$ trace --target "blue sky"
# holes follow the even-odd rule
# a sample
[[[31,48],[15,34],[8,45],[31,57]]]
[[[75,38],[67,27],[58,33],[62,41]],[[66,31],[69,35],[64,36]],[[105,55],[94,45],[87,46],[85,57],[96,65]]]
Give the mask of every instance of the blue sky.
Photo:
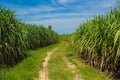
[[[112,6],[114,6],[116,0],[0,0],[0,3],[8,8],[9,8],[16,12],[17,18],[18,18],[27,23],[33,23],[43,25],[47,27],[48,25],[52,25],[53,29],[54,30],[59,33],[70,33],[74,32],[77,27],[78,26],[82,23],[87,19],[92,19],[95,15],[102,14],[106,13],[107,12],[111,9]]]

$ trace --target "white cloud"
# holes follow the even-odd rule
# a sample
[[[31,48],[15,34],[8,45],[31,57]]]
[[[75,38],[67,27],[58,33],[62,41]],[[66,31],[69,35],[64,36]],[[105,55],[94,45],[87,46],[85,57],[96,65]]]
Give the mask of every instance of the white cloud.
[[[48,12],[51,11],[56,10],[56,9],[49,6],[39,6],[35,7],[32,7],[28,9],[33,12],[37,12],[48,11]]]
[[[77,26],[88,18],[92,18],[89,16],[97,15],[98,13],[102,13],[106,11],[107,10],[103,10],[103,9],[107,9],[108,11],[108,8],[114,5],[115,1],[113,0],[100,0],[102,1],[97,0],[93,0],[89,1],[85,0],[51,0],[52,4],[52,6],[42,5],[44,6],[38,5],[39,6],[29,7],[30,6],[26,7],[22,6],[12,5],[12,8],[15,10],[17,15],[26,22],[28,23],[41,24],[46,25],[44,26],[52,25],[54,30],[55,30],[60,33],[64,32],[69,33],[72,31],[74,31]],[[52,11],[56,11],[56,13],[48,13]],[[62,11],[64,11],[65,9],[66,11],[62,13]],[[79,4],[75,4],[78,2],[79,2]],[[73,5],[68,5],[69,3]],[[45,18],[49,18],[50,19],[45,19]],[[43,12],[42,13],[42,14],[39,13]],[[45,14],[43,13],[44,11],[45,13]],[[54,6],[56,7],[53,7]]]
[[[70,5],[66,5],[69,3],[73,3],[79,1],[77,0],[51,0],[51,2],[55,5],[59,5],[65,8],[70,8]]]
[[[57,0],[61,3],[65,3],[69,1],[70,0]]]
[[[109,1],[105,1],[101,3],[103,4],[99,5],[104,8],[106,8],[111,7],[115,5],[115,3],[116,2],[112,1],[107,2]]]
[[[58,0],[59,3],[69,3],[76,2],[78,0]]]
[[[77,22],[81,23],[80,22],[85,20],[85,18],[62,18],[60,19],[53,19],[42,21],[41,20],[29,21],[29,23],[34,23],[38,24],[43,23],[48,23],[46,24],[53,23],[51,24],[57,23],[64,24],[62,23],[69,24],[70,24],[70,22],[74,23],[75,22],[76,23]]]
[[[47,27],[48,25],[52,25],[53,29],[54,30],[58,32],[59,33],[69,33],[74,32],[78,25],[79,27],[80,23],[84,22],[87,18],[63,18],[61,19],[52,19],[43,21],[41,20],[28,21],[27,23],[30,23],[39,24],[37,25],[41,24]]]
[[[87,17],[93,16],[99,14],[96,12],[87,12],[89,11],[85,12],[73,13],[57,13],[49,14],[43,15],[45,14],[39,14],[28,16],[21,16],[21,18],[25,18],[30,21],[31,20],[36,20],[34,19],[38,20],[46,18],[56,18],[60,17],[58,18],[62,17],[60,18],[66,17],[70,17],[68,18],[73,17],[84,17],[82,18]]]
[[[22,16],[26,15],[31,14],[36,14],[42,12],[48,12],[58,10],[62,10],[64,8],[60,7],[54,7],[43,5],[45,6],[38,6],[32,7],[28,7],[22,8],[24,7],[18,7],[14,6],[14,10],[15,10],[17,15],[21,16],[24,15]]]
[[[96,0],[95,2],[88,2],[88,6],[92,8],[98,9],[109,8],[113,6],[114,6],[115,2],[114,0],[101,0],[100,2]],[[93,4],[94,4],[94,5],[93,6]]]

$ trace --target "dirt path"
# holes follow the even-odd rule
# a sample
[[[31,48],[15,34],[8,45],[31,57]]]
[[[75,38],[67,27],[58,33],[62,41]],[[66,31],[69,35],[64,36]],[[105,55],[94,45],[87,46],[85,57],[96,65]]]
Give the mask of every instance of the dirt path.
[[[55,52],[57,48],[56,48],[50,52],[48,52],[46,57],[43,63],[43,68],[39,73],[39,78],[36,80],[49,80],[48,75],[48,62],[51,56],[54,52],[54,50]]]
[[[49,72],[48,67],[48,62],[51,57],[51,56],[54,52],[55,51],[58,49],[56,48],[54,49],[50,52],[48,52],[46,57],[45,58],[45,59],[43,63],[43,69],[39,72],[39,76],[37,80],[49,80],[48,75],[48,70]],[[67,65],[72,71],[75,76],[74,75],[74,80],[83,80],[80,75],[78,75],[76,70],[76,68],[77,70],[76,65],[72,64],[65,55],[63,58],[64,61]],[[64,51],[65,51],[65,50],[64,49]]]
[[[73,63],[70,62],[66,56],[64,56],[63,59],[68,66],[72,71],[74,75],[75,75],[74,80],[83,80],[80,75],[77,74],[76,67]]]

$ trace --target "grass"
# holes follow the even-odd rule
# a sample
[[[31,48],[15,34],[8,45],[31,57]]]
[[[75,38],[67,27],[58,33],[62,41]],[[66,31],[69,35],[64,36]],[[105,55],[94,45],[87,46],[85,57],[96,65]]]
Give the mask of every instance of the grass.
[[[74,52],[75,52],[72,46],[72,45],[69,44],[66,51],[66,55],[71,62],[77,66],[77,70],[79,71],[77,71],[82,77],[82,79],[87,80],[111,80],[105,76],[105,74],[87,65],[83,63],[83,60],[77,57],[76,56]]]
[[[109,13],[106,13],[102,15],[98,15],[94,17],[94,18],[90,20],[86,20],[86,22],[80,25],[78,29],[74,32],[72,39],[73,45],[76,50],[76,51],[79,55],[79,57],[84,58],[82,59],[86,60],[89,65],[98,69],[101,71],[104,71],[109,73],[110,75],[111,73],[111,77],[118,78],[120,79],[120,63],[120,29],[120,1],[118,1],[116,5],[114,5],[115,7],[111,9]]]
[[[39,48],[34,50],[27,51],[28,57],[20,63],[13,67],[9,69],[4,68],[6,69],[0,69],[0,80],[32,80],[38,77],[38,73],[40,69],[41,71],[42,65],[42,63],[46,55],[47,51],[49,51],[53,49],[54,48],[60,44],[58,42],[57,44],[51,45],[43,48]]]
[[[83,80],[110,80],[110,79],[106,77],[106,75],[98,70],[95,69],[87,65],[82,62],[82,59],[80,59],[77,57],[76,57],[74,52],[75,52],[72,46],[73,45],[71,45],[67,43],[62,43],[62,45],[58,48],[57,52],[56,50],[51,57],[51,58],[48,65],[49,69],[49,76],[50,80],[74,80],[75,74],[72,73],[72,71],[67,65],[64,61],[63,58],[63,56],[67,56],[67,57],[72,63],[76,65],[77,69],[76,70],[77,74],[80,75]]]
[[[51,58],[48,65],[49,71],[49,76],[50,80],[73,80],[74,75],[71,70],[72,69],[68,68],[67,64],[64,62],[63,58],[65,51],[64,51],[66,46],[63,44],[53,53],[53,56],[52,54]]]
[[[111,80],[107,78],[104,74],[104,73],[101,72],[91,67],[90,67],[82,62],[82,60],[75,56],[74,50],[72,46],[70,44],[66,43],[58,43],[56,44],[42,48],[34,49],[36,50],[31,50],[27,52],[28,56],[27,58],[15,66],[9,69],[0,69],[0,80],[33,80],[37,78],[38,77],[38,73],[42,68],[42,63],[45,57],[47,52],[51,50],[57,46],[60,45],[56,51],[55,51],[51,57],[48,65],[49,71],[49,76],[50,80],[74,80],[74,76],[75,76],[72,71],[67,65],[64,61],[63,58],[63,56],[67,56],[70,61],[74,64],[76,65],[77,69],[76,68],[78,75],[81,75],[82,79],[87,80]]]

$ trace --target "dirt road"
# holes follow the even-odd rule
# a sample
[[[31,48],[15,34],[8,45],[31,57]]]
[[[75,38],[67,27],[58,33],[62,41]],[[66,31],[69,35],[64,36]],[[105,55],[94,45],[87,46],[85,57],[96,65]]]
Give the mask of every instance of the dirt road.
[[[43,63],[43,68],[39,73],[39,78],[36,80],[49,80],[48,75],[48,62],[51,56],[54,52],[55,51],[58,49],[56,48],[50,52],[48,52],[46,57]]]

